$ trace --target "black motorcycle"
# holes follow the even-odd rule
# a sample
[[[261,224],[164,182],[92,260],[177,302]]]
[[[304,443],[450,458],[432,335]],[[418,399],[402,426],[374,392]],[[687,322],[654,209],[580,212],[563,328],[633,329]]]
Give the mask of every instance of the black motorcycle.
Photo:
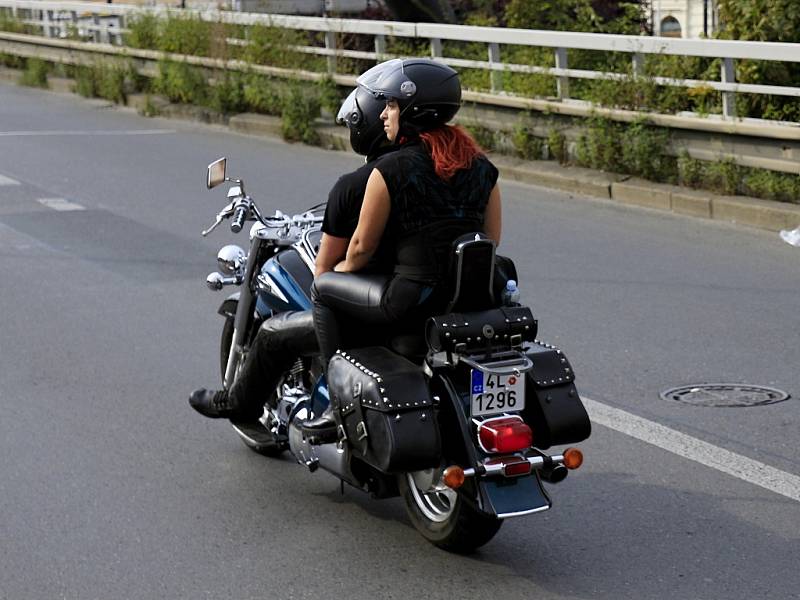
[[[253,422],[233,422],[234,430],[249,448],[271,457],[287,450],[311,472],[321,468],[378,499],[402,495],[412,523],[426,539],[447,550],[466,553],[490,541],[505,519],[548,510],[552,502],[542,483],[556,484],[582,464],[582,451],[572,447],[549,455],[545,449],[586,440],[590,433],[590,422],[575,387],[572,367],[561,351],[536,339],[537,322],[527,306],[501,304],[497,293],[495,244],[479,233],[462,238],[453,248],[451,274],[454,293],[446,313],[429,319],[411,333],[389,329],[335,354],[324,376],[314,347],[293,348],[297,355],[269,399],[265,397],[263,417]],[[251,220],[249,253],[236,246],[225,246],[218,254],[219,271],[208,275],[207,285],[216,291],[232,284],[240,289],[223,301],[218,312],[224,317],[220,356],[223,385],[230,388],[260,326],[266,319],[282,315],[307,315],[296,319],[294,335],[313,339],[313,322],[308,316],[314,262],[321,237],[322,205],[298,215],[263,216],[240,180],[227,179],[225,158],[208,165],[208,188],[230,181],[229,202],[203,236],[228,218],[236,234]],[[336,443],[317,444],[303,436],[299,425],[324,411],[331,402],[339,429]]]

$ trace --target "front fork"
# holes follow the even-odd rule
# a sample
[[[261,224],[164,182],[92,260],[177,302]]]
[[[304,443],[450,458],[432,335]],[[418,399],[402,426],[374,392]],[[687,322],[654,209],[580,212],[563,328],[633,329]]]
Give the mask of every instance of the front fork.
[[[241,291],[234,319],[234,327],[223,384],[225,389],[230,389],[234,382],[236,377],[237,368],[244,356],[246,343],[248,342],[248,334],[254,318],[254,309],[256,297],[254,279],[257,275],[261,247],[264,242],[257,236],[253,236],[249,253]]]

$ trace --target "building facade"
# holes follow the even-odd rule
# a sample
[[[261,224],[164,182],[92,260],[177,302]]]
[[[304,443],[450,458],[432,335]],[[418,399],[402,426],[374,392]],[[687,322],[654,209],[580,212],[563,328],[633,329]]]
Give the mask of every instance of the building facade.
[[[651,18],[653,33],[660,36],[689,38],[712,37],[718,26],[718,18],[715,0],[651,0]]]

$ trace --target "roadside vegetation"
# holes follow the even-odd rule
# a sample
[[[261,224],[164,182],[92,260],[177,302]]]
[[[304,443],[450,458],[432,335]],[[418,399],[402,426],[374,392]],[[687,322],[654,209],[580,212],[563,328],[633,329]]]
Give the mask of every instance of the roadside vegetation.
[[[128,47],[165,53],[153,78],[141,77],[132,62],[101,62],[88,66],[57,68],[42,61],[0,54],[0,65],[22,70],[21,83],[47,88],[48,74],[59,71],[74,79],[76,93],[124,104],[133,94],[145,95],[139,111],[149,116],[159,113],[156,95],[176,103],[196,105],[224,115],[251,112],[281,117],[283,135],[287,140],[313,144],[320,142],[316,127],[322,114],[329,120],[343,99],[343,92],[328,75],[315,82],[299,80],[295,74],[328,72],[328,58],[299,51],[299,47],[326,45],[323,34],[263,25],[246,26],[209,22],[189,16],[160,17],[145,11],[128,21],[124,42]],[[648,124],[646,112],[673,114],[684,110],[707,116],[721,112],[721,95],[709,87],[683,88],[656,85],[654,77],[719,80],[720,61],[688,57],[646,56],[635,74],[629,54],[570,51],[569,67],[618,73],[620,79],[570,80],[570,97],[589,101],[599,106],[645,112],[643,118],[628,125],[600,117],[557,121],[549,115],[526,115],[505,132],[477,124],[468,128],[484,148],[530,160],[549,160],[730,194],[738,193],[777,200],[800,203],[800,176],[742,167],[725,158],[713,162],[697,160],[673,143],[670,130]],[[575,0],[462,0],[456,3],[456,12],[466,24],[475,25],[630,34],[645,33],[647,22],[638,2]],[[719,10],[727,25],[719,37],[800,42],[800,11],[794,10],[793,0],[756,0],[751,3],[719,0]],[[464,87],[481,91],[497,90],[532,97],[555,97],[557,80],[550,75],[501,72],[494,75],[475,69],[460,69]],[[737,94],[737,109],[742,116],[800,121],[800,103],[786,99]],[[800,86],[800,65],[766,65],[755,60],[737,62],[737,81]],[[555,66],[552,49],[502,45],[503,61],[547,67]],[[430,54],[428,42],[386,36],[387,55],[416,56]],[[485,61],[485,44],[444,41],[442,47],[444,56]],[[336,35],[336,47],[357,50],[373,50],[372,36]],[[244,70],[201,67],[186,61],[189,56],[241,61]],[[358,73],[372,65],[368,60],[336,57],[337,73]],[[0,11],[0,30],[30,34],[30,28]],[[270,74],[256,72],[258,66],[276,69]],[[69,36],[78,40],[77,30]]]

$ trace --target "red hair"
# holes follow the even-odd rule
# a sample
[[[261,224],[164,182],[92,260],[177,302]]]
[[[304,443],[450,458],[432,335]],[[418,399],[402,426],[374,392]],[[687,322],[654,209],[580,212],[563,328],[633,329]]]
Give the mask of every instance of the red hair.
[[[433,159],[436,174],[442,179],[446,181],[450,180],[457,171],[468,168],[472,165],[475,158],[484,154],[484,152],[473,138],[460,126],[445,125],[432,130],[422,132],[418,135]]]

